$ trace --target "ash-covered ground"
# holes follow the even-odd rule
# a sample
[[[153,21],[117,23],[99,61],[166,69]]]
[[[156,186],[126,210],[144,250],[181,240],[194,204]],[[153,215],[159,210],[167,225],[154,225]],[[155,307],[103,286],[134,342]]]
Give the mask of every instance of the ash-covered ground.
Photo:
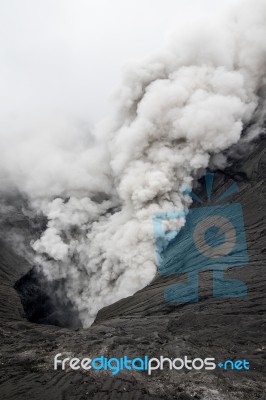
[[[212,296],[212,271],[200,273],[200,298],[198,303],[165,303],[163,296],[164,289],[180,280],[185,281],[186,275],[157,276],[150,285],[135,294],[101,310],[90,329],[81,329],[74,308],[68,303],[62,303],[52,294],[61,286],[59,281],[51,288],[24,258],[3,238],[0,244],[0,319],[1,360],[0,397],[5,400],[53,400],[112,399],[117,400],[170,399],[225,400],[266,399],[265,364],[266,360],[265,307],[266,282],[265,277],[266,255],[265,243],[266,229],[266,139],[261,139],[254,148],[253,152],[223,171],[216,171],[212,199],[217,199],[235,180],[241,189],[223,203],[242,203],[250,264],[228,269],[225,277],[240,279],[248,285],[248,296],[239,298],[222,299]],[[89,372],[53,371],[53,358],[56,353],[63,353],[67,356],[88,357],[99,355],[118,357],[125,355],[132,357],[148,355],[152,357],[162,356],[173,358],[188,355],[192,357],[214,357],[218,359],[233,359],[244,358],[250,361],[251,369],[247,371],[225,371],[218,369],[211,371],[164,370],[155,372],[149,377],[147,372],[123,371],[113,377],[111,371]],[[18,214],[19,225],[25,236],[30,236],[31,224],[22,216]],[[200,180],[197,192],[202,198],[206,197],[204,184]],[[5,229],[11,229],[5,219]],[[176,259],[173,251],[173,264]]]

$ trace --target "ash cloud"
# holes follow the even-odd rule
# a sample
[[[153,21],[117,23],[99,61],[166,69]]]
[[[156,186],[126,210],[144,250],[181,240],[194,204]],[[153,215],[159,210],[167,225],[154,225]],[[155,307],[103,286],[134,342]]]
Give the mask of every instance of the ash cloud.
[[[99,125],[93,133],[89,134],[60,122],[47,127],[34,126],[21,140],[18,125],[12,130],[12,123],[6,127],[11,133],[8,139],[1,136],[1,180],[5,186],[15,186],[28,197],[32,208],[38,213],[44,214],[48,220],[47,227],[38,240],[32,242],[36,259],[49,279],[64,279],[66,295],[79,311],[81,321],[86,328],[92,323],[98,310],[104,306],[130,295],[147,285],[156,274],[156,268],[153,238],[152,216],[155,212],[185,209],[190,206],[190,198],[182,195],[180,189],[184,184],[191,186],[195,177],[199,176],[216,157],[218,163],[226,163],[226,158],[220,154],[240,142],[243,130],[251,125],[253,129],[244,137],[248,142],[260,133],[263,122],[263,96],[266,80],[266,5],[264,0],[243,2],[224,17],[214,21],[199,21],[190,26],[179,27],[163,50],[139,63],[127,67],[121,86],[116,94],[113,114]],[[252,124],[255,115],[257,125]],[[31,134],[38,129],[38,135]]]

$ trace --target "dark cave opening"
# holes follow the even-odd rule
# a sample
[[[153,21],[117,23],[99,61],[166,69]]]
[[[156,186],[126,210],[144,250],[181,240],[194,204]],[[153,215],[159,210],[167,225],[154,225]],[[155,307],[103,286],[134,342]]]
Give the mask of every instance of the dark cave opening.
[[[31,322],[40,324],[53,325],[61,327],[74,328],[78,328],[82,326],[77,311],[69,299],[64,294],[64,279],[51,281],[46,278],[39,268],[33,267],[30,271],[16,282],[14,286],[20,297],[26,318]]]

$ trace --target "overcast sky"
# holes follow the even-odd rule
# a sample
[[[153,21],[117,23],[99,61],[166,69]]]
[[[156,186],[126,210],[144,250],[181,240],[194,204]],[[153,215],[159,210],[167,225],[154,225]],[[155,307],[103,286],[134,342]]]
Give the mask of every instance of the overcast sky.
[[[4,119],[23,115],[28,119],[37,113],[45,115],[53,114],[64,115],[84,122],[93,124],[101,119],[108,110],[108,98],[120,80],[122,65],[131,60],[137,60],[161,47],[168,31],[174,29],[180,21],[184,22],[204,14],[213,15],[221,12],[236,0],[66,0],[0,0],[0,119]]]

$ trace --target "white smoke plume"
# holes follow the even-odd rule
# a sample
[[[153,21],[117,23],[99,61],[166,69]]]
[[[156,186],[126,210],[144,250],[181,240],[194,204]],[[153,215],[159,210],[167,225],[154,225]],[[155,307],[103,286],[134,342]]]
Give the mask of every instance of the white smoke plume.
[[[1,179],[18,187],[30,200],[37,212],[42,212],[48,219],[47,228],[38,240],[32,244],[38,262],[50,279],[66,278],[66,294],[78,309],[83,326],[90,326],[100,308],[132,294],[147,285],[156,274],[156,268],[152,221],[153,214],[159,211],[171,211],[187,208],[190,203],[188,196],[183,196],[179,189],[184,185],[192,185],[193,179],[208,166],[211,156],[219,153],[238,142],[244,127],[251,121],[261,101],[260,94],[266,82],[266,2],[262,0],[240,2],[240,6],[218,21],[200,21],[190,26],[181,27],[171,36],[165,49],[137,64],[127,67],[123,81],[116,95],[115,111],[112,116],[103,122],[92,135],[82,134],[58,122],[56,126],[57,135],[43,127],[43,134],[34,137],[30,134],[24,142],[18,142],[16,134],[1,142]],[[20,146],[20,157],[10,157],[9,147]],[[12,123],[6,127],[12,133]],[[35,148],[29,155],[27,148]]]

